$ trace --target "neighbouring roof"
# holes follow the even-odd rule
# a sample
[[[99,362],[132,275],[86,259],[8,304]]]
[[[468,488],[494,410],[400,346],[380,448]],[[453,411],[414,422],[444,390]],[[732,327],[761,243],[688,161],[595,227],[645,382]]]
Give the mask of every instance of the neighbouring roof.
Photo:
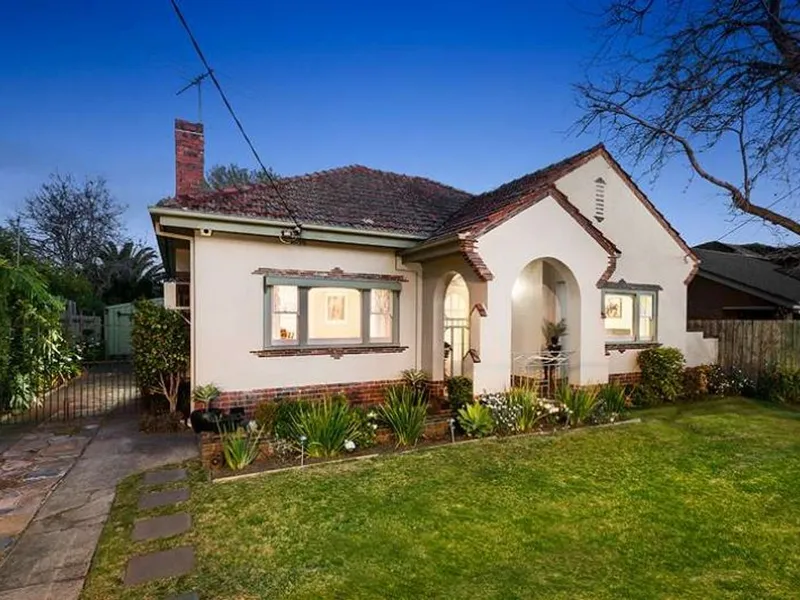
[[[785,273],[780,265],[749,252],[741,252],[726,250],[711,250],[704,248],[705,244],[694,248],[701,262],[699,274],[730,283],[750,291],[756,295],[769,295],[776,303],[782,300],[784,304],[792,306],[800,305],[800,280]]]
[[[356,165],[276,180],[280,194],[301,224],[338,226],[363,230],[410,234],[429,241],[437,238],[466,233],[476,235],[507,219],[544,193],[552,191],[557,180],[597,156],[604,156],[614,170],[627,182],[634,194],[686,252],[694,258],[690,248],[600,143],[588,149],[484,193],[475,195],[425,178],[392,173]],[[271,183],[201,192],[163,200],[158,206],[196,212],[291,221],[289,213]],[[612,252],[618,252],[610,241],[564,197],[562,204],[602,244]]]

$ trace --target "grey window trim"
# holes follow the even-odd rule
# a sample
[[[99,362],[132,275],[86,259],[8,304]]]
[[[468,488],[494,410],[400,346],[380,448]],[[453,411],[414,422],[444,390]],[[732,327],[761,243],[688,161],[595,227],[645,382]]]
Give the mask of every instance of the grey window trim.
[[[310,288],[336,288],[357,289],[361,291],[361,342],[334,344],[341,347],[400,346],[400,331],[399,324],[401,283],[376,280],[341,280],[326,278],[293,278],[264,276],[264,323],[263,348],[279,348],[284,346],[292,348],[312,348],[318,345],[308,343],[308,296]],[[298,287],[297,342],[289,344],[277,342],[272,339],[273,289],[275,285]],[[371,292],[375,289],[387,289],[392,291],[392,341],[371,342]]]
[[[607,294],[632,296],[634,298],[633,307],[633,339],[610,339],[604,336],[606,344],[653,344],[658,342],[658,312],[659,294],[660,286],[647,285],[640,289],[622,288],[603,288],[601,295],[601,314],[604,314]],[[653,300],[653,334],[651,338],[644,340],[640,339],[640,303],[639,298],[642,296],[652,296]]]

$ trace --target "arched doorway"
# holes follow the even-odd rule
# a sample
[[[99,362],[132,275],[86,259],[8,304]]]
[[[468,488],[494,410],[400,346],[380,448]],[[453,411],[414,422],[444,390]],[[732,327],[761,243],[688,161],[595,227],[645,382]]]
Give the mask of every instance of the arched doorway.
[[[528,263],[518,275],[512,290],[512,329],[511,333],[512,367],[512,384],[532,384],[541,388],[542,393],[550,395],[558,385],[569,380],[570,374],[580,363],[580,290],[575,276],[565,264],[553,258],[539,258]],[[551,345],[545,329],[560,322],[564,324],[565,330],[555,345]]]
[[[464,375],[464,358],[469,349],[470,336],[469,331],[469,314],[470,308],[468,287],[463,277],[457,273],[452,276],[446,288],[444,300],[444,376],[448,377]]]

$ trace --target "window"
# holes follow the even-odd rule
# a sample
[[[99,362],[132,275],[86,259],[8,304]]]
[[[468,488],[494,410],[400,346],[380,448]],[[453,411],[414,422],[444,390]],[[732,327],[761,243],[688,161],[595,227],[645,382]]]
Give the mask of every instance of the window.
[[[400,283],[395,281],[349,280],[337,280],[328,278],[267,276],[265,280],[265,346],[297,345],[301,347],[318,346],[365,345],[399,344],[399,335],[397,314]]]
[[[320,287],[308,289],[308,344],[345,344],[360,343],[362,338],[361,329],[361,291],[353,289]]]
[[[653,342],[656,338],[656,313],[657,297],[655,292],[635,291],[608,291],[603,294],[603,312],[606,335],[606,341],[611,343],[630,342]]]
[[[298,288],[294,286],[276,285],[272,291],[272,328],[271,339],[274,344],[298,344]]]
[[[389,290],[379,289],[370,291],[370,342],[388,343],[392,341],[393,333],[393,315],[394,311],[393,302],[393,293]]]

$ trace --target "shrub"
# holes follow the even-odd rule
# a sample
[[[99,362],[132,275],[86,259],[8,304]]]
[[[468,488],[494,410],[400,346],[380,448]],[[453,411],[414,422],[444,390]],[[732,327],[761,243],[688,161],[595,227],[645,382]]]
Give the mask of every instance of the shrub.
[[[629,402],[628,393],[626,387],[620,383],[613,382],[599,387],[598,392],[599,410],[602,414],[605,420],[613,421],[626,410]]]
[[[706,365],[702,365],[695,367],[685,368],[683,376],[683,398],[690,401],[701,399],[709,394],[709,378],[710,366]]]
[[[446,383],[448,398],[451,407],[456,410],[466,405],[473,403],[474,399],[473,385],[472,380],[464,376],[455,376],[447,379]]]
[[[532,431],[540,421],[546,417],[548,412],[543,404],[539,401],[534,387],[515,387],[508,390],[507,394],[510,402],[518,407],[518,413],[516,423],[516,430],[522,433]]]
[[[393,386],[386,389],[386,402],[378,410],[381,420],[391,429],[399,446],[406,446],[415,445],[424,432],[428,406],[427,402],[421,402],[414,389],[405,385]]]
[[[291,440],[296,443],[301,433],[296,432],[295,425],[296,417],[306,408],[311,405],[309,401],[300,399],[302,400],[285,400],[276,402],[277,405],[273,433],[276,437],[287,440]]]
[[[132,326],[131,339],[135,377],[138,385],[144,391],[163,395],[169,402],[171,412],[176,412],[179,390],[189,364],[190,343],[187,323],[178,311],[168,310],[149,301],[136,302]]]
[[[722,396],[731,395],[752,394],[754,390],[754,383],[740,368],[734,367],[727,369],[717,364],[708,366],[708,383],[709,393]]]
[[[464,406],[458,410],[457,420],[463,431],[470,437],[484,437],[489,435],[493,432],[495,425],[492,415],[491,409],[487,406],[475,401]]]
[[[305,438],[305,448],[309,457],[330,457],[338,455],[345,448],[345,442],[354,440],[357,436],[358,425],[352,414],[347,402],[337,398],[326,398],[321,402],[312,403],[301,407],[298,413],[293,416],[293,430],[296,434],[296,439]]]
[[[760,397],[771,402],[786,404],[800,404],[800,369],[794,367],[784,366],[771,366],[760,375],[758,382],[757,392]]]
[[[279,404],[273,401],[268,401],[258,404],[254,412],[254,419],[266,434],[272,435],[275,433],[277,420],[279,415]]]
[[[198,386],[194,389],[193,396],[195,402],[204,402],[206,410],[207,409],[211,408],[212,403],[218,399],[221,393],[218,387],[212,383]]]
[[[369,447],[375,444],[376,433],[378,426],[377,422],[378,414],[376,410],[366,410],[360,407],[352,407],[351,412],[355,425],[355,432],[353,440],[359,447]]]
[[[577,426],[585,423],[597,414],[600,407],[600,397],[598,389],[585,387],[577,388],[572,388],[566,384],[559,387],[556,394],[558,401],[565,406],[569,416],[569,422],[571,426]]]
[[[260,443],[263,436],[263,429],[257,429],[253,431],[246,431],[240,428],[232,429],[227,429],[223,426],[220,432],[223,454],[226,463],[229,468],[233,470],[239,470],[243,469],[253,462],[258,456],[260,452]]]
[[[520,394],[514,393],[508,392],[482,394],[476,401],[484,405],[489,408],[497,433],[503,435],[517,432],[520,415],[522,411],[522,405],[518,402]]]
[[[401,375],[404,383],[415,390],[419,394],[427,394],[427,385],[430,379],[428,375],[424,370],[418,369],[409,369],[402,371]]]
[[[641,382],[636,391],[636,398],[638,403],[647,406],[653,406],[676,401],[679,397],[683,388],[683,378],[684,358],[679,349],[667,347],[651,348],[641,351],[637,357],[637,361],[641,371]]]

